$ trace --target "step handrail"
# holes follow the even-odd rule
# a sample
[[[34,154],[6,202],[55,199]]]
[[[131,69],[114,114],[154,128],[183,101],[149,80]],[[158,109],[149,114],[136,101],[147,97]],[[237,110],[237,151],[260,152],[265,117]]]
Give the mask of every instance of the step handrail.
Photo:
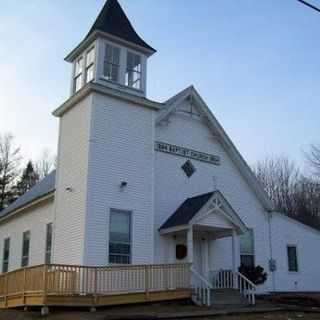
[[[211,271],[214,275],[212,280],[214,289],[238,289],[242,295],[248,300],[250,304],[255,305],[255,299],[256,285],[250,280],[240,272],[231,270],[224,270],[222,269],[217,271]]]
[[[254,305],[255,303],[255,298],[256,286],[254,283],[241,273],[237,271],[235,273],[237,276],[239,280],[238,279],[240,293],[244,296],[249,300],[250,304]],[[245,284],[244,286],[241,280],[241,278],[244,282]]]
[[[239,277],[243,278],[247,283],[255,289],[256,289],[256,285],[249,279],[244,275],[241,273],[237,271],[236,273],[237,273]]]
[[[199,302],[203,305],[210,306],[211,304],[211,291],[213,287],[210,282],[192,267],[191,268],[191,274],[193,278],[194,282],[195,295],[196,295],[197,302]]]

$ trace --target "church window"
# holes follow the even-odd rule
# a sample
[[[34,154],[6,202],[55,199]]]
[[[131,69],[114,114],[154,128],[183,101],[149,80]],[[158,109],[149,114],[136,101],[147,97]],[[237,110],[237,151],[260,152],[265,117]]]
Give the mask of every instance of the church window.
[[[119,210],[111,209],[110,213],[109,228],[109,263],[120,264],[131,264],[131,212]]]
[[[83,81],[83,57],[79,57],[81,58],[78,58],[75,64],[75,71],[74,84],[74,88],[75,92],[79,91],[81,89]]]
[[[136,89],[141,89],[141,56],[128,51],[127,53],[127,57],[126,78],[126,86]]]
[[[254,267],[255,263],[254,248],[254,234],[252,229],[250,229],[242,235],[240,237],[240,255],[241,265],[243,265],[247,267]]]
[[[86,59],[86,81],[87,83],[93,80],[94,76],[94,66],[95,52],[94,47],[87,52]]]
[[[106,80],[117,82],[119,81],[120,58],[120,48],[113,46],[109,44],[106,44],[105,48],[104,67],[103,71],[103,75]]]

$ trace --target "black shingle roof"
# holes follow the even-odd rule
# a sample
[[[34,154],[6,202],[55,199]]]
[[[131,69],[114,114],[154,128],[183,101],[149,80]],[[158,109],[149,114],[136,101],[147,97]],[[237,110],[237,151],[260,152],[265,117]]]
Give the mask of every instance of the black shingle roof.
[[[189,198],[183,202],[180,206],[167,220],[160,228],[160,230],[182,225],[185,225],[189,223],[191,219],[195,216],[202,207],[207,203],[214,193],[215,192],[212,192],[204,194],[190,198]]]
[[[55,190],[55,181],[56,171],[54,170],[48,175],[33,187],[27,192],[21,196],[11,204],[0,212],[0,218],[2,218],[15,210],[16,210],[24,206],[41,197],[46,195]]]
[[[87,37],[95,31],[100,31],[105,32],[127,41],[138,45],[147,49],[155,52],[156,50],[150,46],[137,34],[129,20],[117,0],[108,0],[105,4],[88,34]]]

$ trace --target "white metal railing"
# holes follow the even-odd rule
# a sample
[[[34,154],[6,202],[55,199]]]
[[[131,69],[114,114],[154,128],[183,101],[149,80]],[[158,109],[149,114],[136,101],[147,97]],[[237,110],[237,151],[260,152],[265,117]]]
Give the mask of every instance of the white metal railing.
[[[191,282],[194,289],[194,296],[195,300],[194,302],[198,304],[209,306],[211,305],[211,291],[213,288],[210,282],[201,275],[192,267],[191,270]]]
[[[240,292],[243,296],[247,298],[250,303],[250,304],[254,305],[255,303],[255,297],[256,285],[247,278],[242,274],[240,272],[236,272],[237,279],[238,285]]]
[[[238,271],[228,270],[221,270],[217,271],[210,271],[210,280],[212,281],[212,285],[213,289],[238,289],[243,297],[244,296],[248,300],[250,304],[255,305],[255,299],[256,285],[246,277]]]

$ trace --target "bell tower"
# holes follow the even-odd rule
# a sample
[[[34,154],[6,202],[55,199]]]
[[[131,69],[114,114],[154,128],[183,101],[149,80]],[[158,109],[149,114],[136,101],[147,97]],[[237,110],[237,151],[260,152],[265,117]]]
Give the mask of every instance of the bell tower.
[[[154,183],[153,179],[154,153],[154,121],[157,111],[163,106],[159,103],[146,99],[147,59],[156,52],[137,34],[117,0],[108,0],[85,38],[65,59],[73,65],[70,97],[52,113],[60,119],[55,205],[54,259],[55,263],[66,263],[90,265],[105,265],[109,263],[132,263],[139,264],[153,262],[153,251]],[[126,243],[119,244],[117,235],[126,232]],[[126,230],[116,228],[126,226]]]
[[[137,34],[117,0],[108,0],[104,6],[90,30],[84,39],[65,59],[68,62],[72,63],[71,96],[78,92],[89,82],[94,82],[110,88],[124,91],[136,95],[146,97],[147,59],[157,51],[150,46]]]

